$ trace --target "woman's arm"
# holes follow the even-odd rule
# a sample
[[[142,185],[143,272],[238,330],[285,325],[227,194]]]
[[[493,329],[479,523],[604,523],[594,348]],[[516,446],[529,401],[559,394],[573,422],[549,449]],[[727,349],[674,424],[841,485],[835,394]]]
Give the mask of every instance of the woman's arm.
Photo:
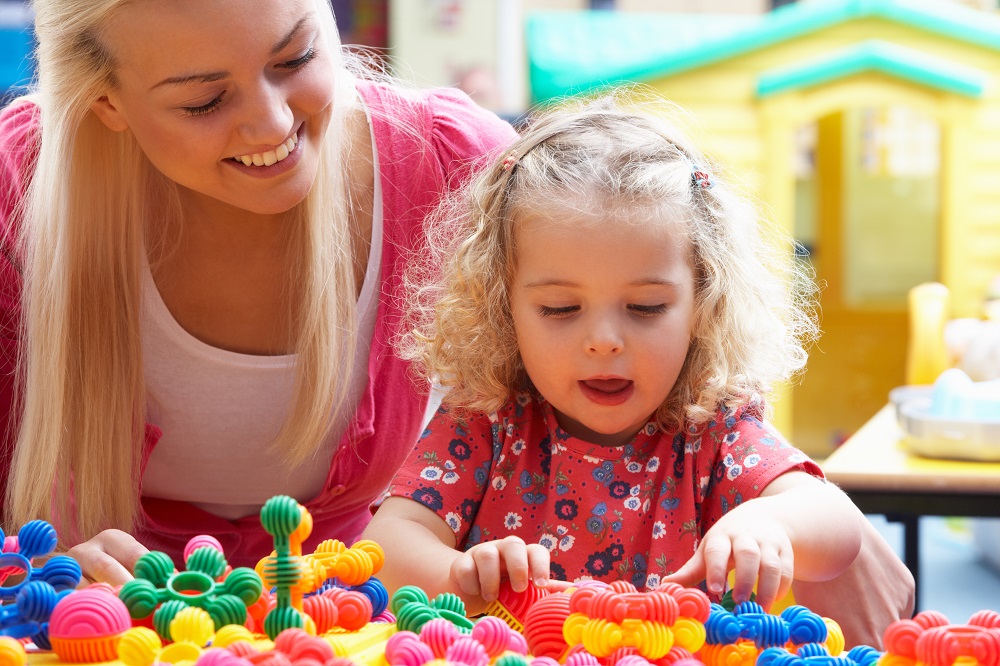
[[[838,576],[850,566],[859,552],[862,540],[862,521],[857,510],[847,497],[833,485],[801,471],[790,471],[779,476],[766,487],[758,498],[748,500],[729,511],[705,534],[692,558],[666,580],[690,586],[705,580],[709,593],[717,595],[724,593],[728,571],[735,569],[733,597],[737,602],[747,600],[756,583],[756,599],[766,609],[787,593],[793,580],[822,581]]]
[[[795,580],[792,587],[795,601],[821,615],[836,620],[843,632],[847,646],[870,645],[881,651],[883,635],[887,627],[896,620],[911,618],[914,609],[915,581],[910,571],[870,521],[855,509],[861,518],[863,539],[860,552],[848,569],[835,578],[824,581]]]

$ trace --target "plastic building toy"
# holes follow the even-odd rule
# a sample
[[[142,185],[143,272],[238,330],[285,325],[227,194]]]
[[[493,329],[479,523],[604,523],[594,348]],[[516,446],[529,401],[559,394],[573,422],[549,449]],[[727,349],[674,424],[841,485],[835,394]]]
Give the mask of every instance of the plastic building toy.
[[[666,656],[675,643],[690,653],[698,651],[705,641],[704,620],[708,618],[710,604],[705,593],[676,586],[665,586],[653,592],[640,593],[629,583],[618,581],[604,589],[594,586],[577,588],[570,596],[570,613],[563,626],[563,633],[568,645],[581,644],[591,654],[597,657],[607,657],[622,647],[633,647],[641,657],[657,660]],[[681,601],[688,615],[682,616]]]
[[[231,570],[217,544],[198,545],[186,554],[186,571],[176,573],[173,563],[165,553],[153,551],[141,557],[135,565],[135,579],[122,586],[119,595],[133,620],[141,620],[152,616],[153,627],[164,640],[173,640],[169,630],[173,619],[186,608],[192,606],[205,610],[213,622],[215,630],[230,624],[245,624],[247,617],[247,608],[257,601],[262,591],[262,583],[259,576],[252,569],[241,567]],[[192,540],[204,541],[204,537],[196,537]]]
[[[284,630],[292,628],[305,628],[307,617],[304,613],[303,600],[304,594],[315,589],[315,572],[302,559],[302,543],[312,532],[312,517],[305,508],[290,496],[279,495],[268,499],[261,511],[261,522],[265,530],[274,537],[275,552],[258,564],[260,576],[268,587],[276,588],[275,606],[266,614],[264,626],[265,632],[272,640]]]
[[[58,540],[55,529],[47,522],[40,520],[27,522],[19,531],[16,540],[6,539],[4,552],[0,554],[0,582],[4,582],[13,573],[24,572],[25,576],[20,582],[0,588],[0,600],[6,604],[0,608],[0,635],[16,638],[29,638],[42,649],[49,649],[48,624],[52,612],[59,600],[76,588],[81,579],[81,570],[76,561],[65,555],[52,556],[41,568],[34,568],[32,562],[35,558],[48,555],[55,549]],[[6,603],[13,600],[14,604]]]
[[[891,624],[884,633],[886,653],[880,663],[886,666],[912,666],[918,663],[928,666],[951,666],[956,663],[978,664],[982,666],[998,666],[1000,662],[1000,614],[991,610],[983,610],[974,614],[965,625],[951,625],[945,615],[935,611],[923,611],[909,620],[899,620]]]
[[[111,592],[99,587],[76,591],[67,595],[57,603],[51,614],[49,625],[49,636],[52,648],[62,661],[93,663],[116,659],[118,642],[132,625],[128,610],[123,602]]]
[[[523,632],[525,619],[529,610],[537,601],[552,593],[548,590],[529,583],[524,592],[516,592],[510,585],[509,581],[505,579],[500,586],[498,598],[488,606],[485,612],[488,615],[500,618],[512,629],[519,632]]]
[[[446,619],[464,633],[471,633],[473,625],[466,615],[464,602],[456,595],[448,593],[439,594],[432,602],[421,588],[414,586],[403,586],[396,591],[391,600],[391,610],[396,617],[397,628],[401,631],[409,631],[415,634],[419,634],[422,626],[433,619],[440,618]]]

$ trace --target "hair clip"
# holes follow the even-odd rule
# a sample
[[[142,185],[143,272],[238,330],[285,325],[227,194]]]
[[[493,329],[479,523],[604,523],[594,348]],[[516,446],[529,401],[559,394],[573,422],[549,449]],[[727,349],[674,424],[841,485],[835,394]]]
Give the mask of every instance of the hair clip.
[[[713,183],[708,173],[699,169],[695,166],[693,166],[691,176],[692,186],[702,189],[712,189]]]
[[[518,160],[518,156],[517,151],[511,150],[505,157],[502,163],[502,167],[504,171],[511,171],[516,164]]]

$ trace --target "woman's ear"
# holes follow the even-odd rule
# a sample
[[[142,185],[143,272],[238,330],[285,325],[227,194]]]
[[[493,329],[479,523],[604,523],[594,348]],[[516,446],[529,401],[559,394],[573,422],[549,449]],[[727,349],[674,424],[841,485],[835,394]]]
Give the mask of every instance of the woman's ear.
[[[111,130],[117,132],[125,131],[128,127],[127,121],[122,113],[118,108],[115,102],[110,100],[108,96],[102,96],[92,104],[91,109],[103,123],[106,126]]]

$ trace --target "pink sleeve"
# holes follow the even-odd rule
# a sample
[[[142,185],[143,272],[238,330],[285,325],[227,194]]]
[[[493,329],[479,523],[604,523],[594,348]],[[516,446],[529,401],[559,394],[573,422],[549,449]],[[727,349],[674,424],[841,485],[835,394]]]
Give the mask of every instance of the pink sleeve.
[[[15,210],[22,202],[37,156],[40,134],[38,123],[39,108],[28,102],[15,102],[0,112],[0,473],[0,512],[4,501],[8,473],[19,421],[14,410],[16,389],[15,372],[20,339],[21,271],[17,244],[18,228]]]
[[[728,411],[720,411],[701,436],[702,455],[698,457],[699,478],[704,479],[701,518],[701,534],[705,533],[728,511],[745,501],[758,497],[765,487],[775,479],[788,471],[801,470],[823,479],[822,469],[802,452],[789,444],[773,426],[761,419],[759,410],[752,406]]]
[[[453,88],[441,88],[431,91],[428,101],[431,114],[431,143],[444,169],[448,187],[453,188],[460,184],[472,169],[495,158],[516,139],[516,133],[511,125],[493,113],[482,108],[463,92]]]

